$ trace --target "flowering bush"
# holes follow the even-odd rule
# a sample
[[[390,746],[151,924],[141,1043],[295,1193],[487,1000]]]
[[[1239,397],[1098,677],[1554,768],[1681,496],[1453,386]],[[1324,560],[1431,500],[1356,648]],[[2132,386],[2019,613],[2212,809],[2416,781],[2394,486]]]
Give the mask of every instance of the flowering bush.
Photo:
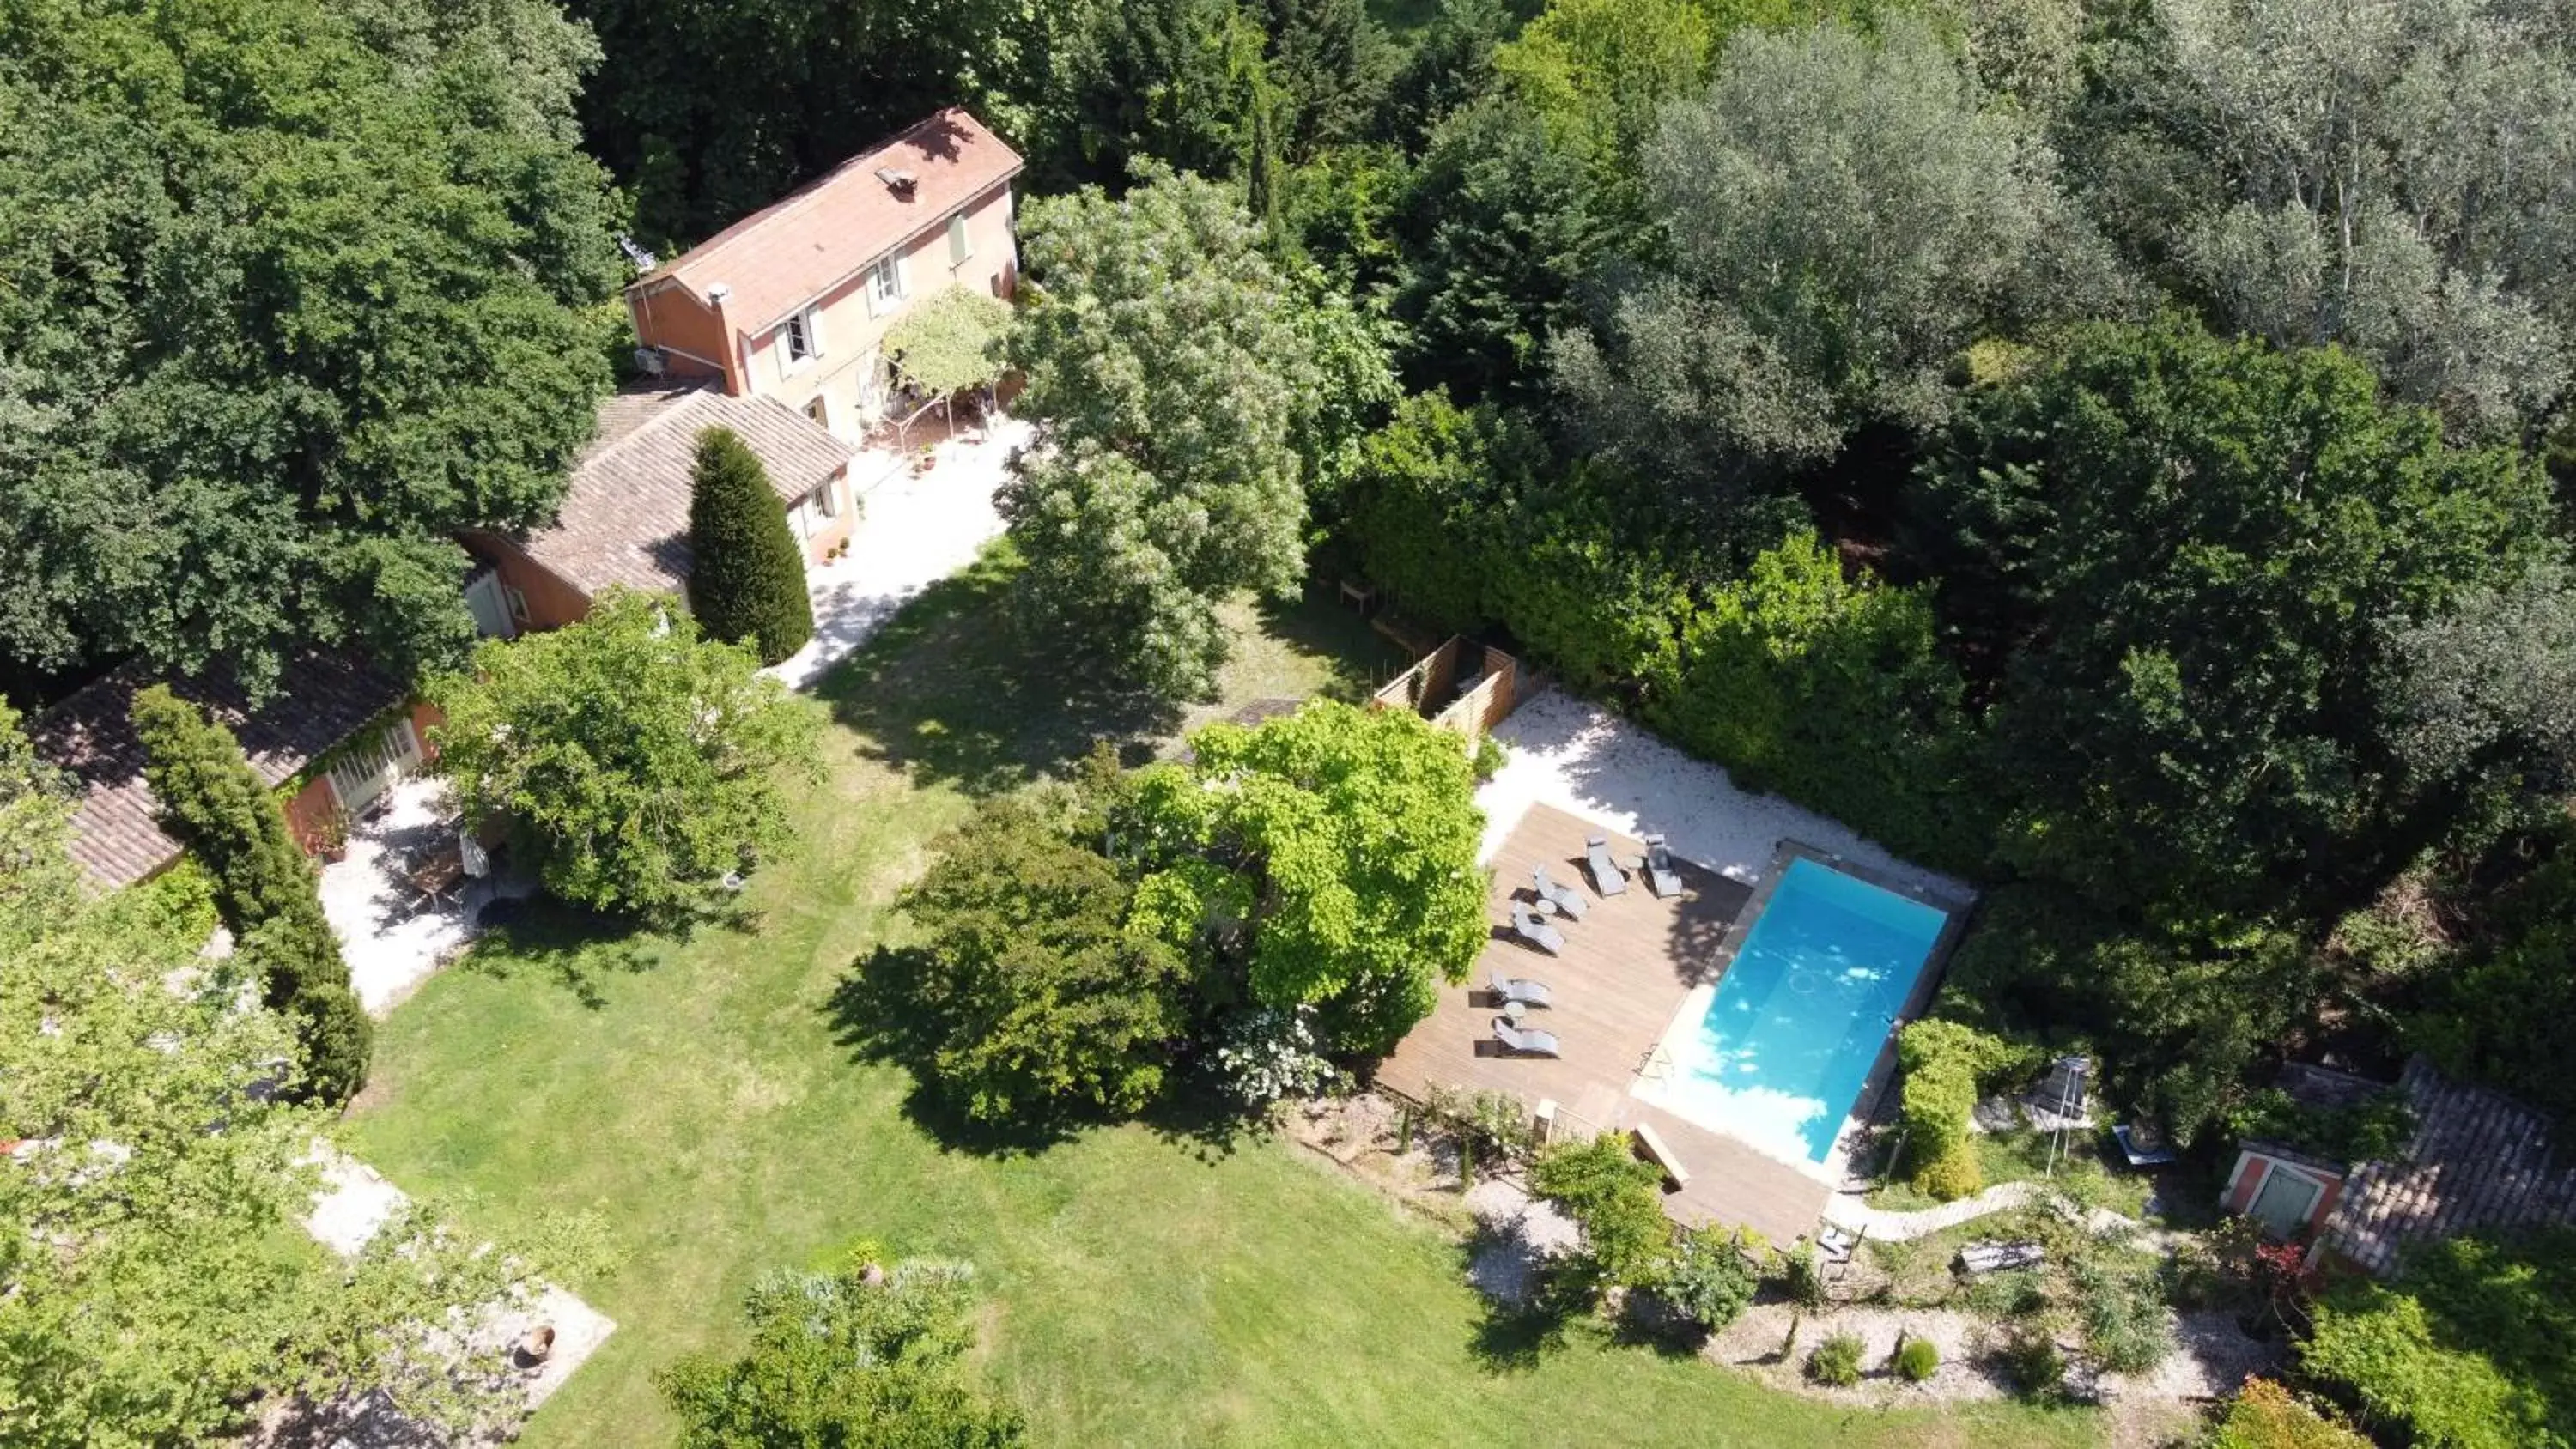
[[[1311,1020],[1312,1008],[1300,1006],[1291,1010],[1258,1007],[1229,1022],[1214,1059],[1228,1092],[1246,1109],[1259,1109],[1286,1098],[1316,1095],[1336,1082],[1340,1073],[1319,1053]]]

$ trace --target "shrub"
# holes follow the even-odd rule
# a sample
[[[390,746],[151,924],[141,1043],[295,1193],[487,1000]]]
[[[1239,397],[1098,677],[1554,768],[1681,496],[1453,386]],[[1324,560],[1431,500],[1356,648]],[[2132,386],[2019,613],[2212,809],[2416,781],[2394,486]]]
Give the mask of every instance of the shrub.
[[[1023,1442],[1023,1420],[1015,1408],[989,1397],[965,1363],[974,1341],[970,1271],[962,1265],[915,1262],[898,1266],[881,1284],[867,1284],[855,1268],[847,1274],[771,1273],[754,1284],[745,1305],[749,1342],[737,1359],[693,1355],[655,1373],[654,1380],[681,1425],[681,1449],[725,1449],[752,1444],[938,1445],[945,1449],[1008,1449]]]
[[[1188,977],[1182,954],[1167,942],[1127,929],[1130,889],[1105,857],[1064,837],[1022,799],[986,802],[965,825],[940,841],[938,862],[899,901],[927,938],[919,952],[881,952],[860,962],[860,978],[898,1004],[930,1044],[929,1068],[939,1090],[979,1122],[1038,1119],[1075,1106],[1122,1114],[1138,1110],[1163,1092],[1171,1042],[1186,1030]]]
[[[2409,1253],[2391,1283],[2356,1281],[2340,1284],[2314,1305],[2314,1332],[2301,1349],[2302,1370],[2341,1397],[2358,1403],[2372,1420],[2400,1427],[2419,1449],[2503,1449],[2503,1445],[2562,1447],[2576,1440],[2576,1257],[2576,1229],[2556,1228],[2510,1244],[2461,1237]]]
[[[1340,1074],[1317,1050],[1309,1007],[1290,1010],[1259,1007],[1235,1016],[1226,1026],[1213,1060],[1229,1094],[1244,1108],[1258,1110],[1285,1098],[1314,1096],[1338,1081]]]
[[[1937,1345],[1928,1339],[1919,1337],[1908,1337],[1900,1344],[1890,1360],[1890,1367],[1899,1377],[1910,1383],[1922,1383],[1931,1379],[1940,1368],[1941,1358]]]
[[[1819,1344],[1810,1354],[1806,1363],[1806,1377],[1817,1383],[1838,1387],[1848,1387],[1859,1383],[1865,1347],[1861,1338],[1846,1332],[1832,1335]]]
[[[1909,1150],[1915,1154],[1914,1186],[1945,1201],[1975,1193],[1983,1181],[1970,1132],[1977,1096],[1983,1080],[2024,1060],[2024,1053],[2003,1040],[1956,1021],[1925,1019],[1910,1023],[1898,1037],[1898,1057],[1904,1076],[1900,1099]]]
[[[2018,1324],[2007,1332],[1999,1356],[2016,1392],[2027,1401],[2044,1402],[2063,1397],[2067,1361],[2051,1330],[2041,1324]]]
[[[1727,1229],[1712,1224],[1679,1232],[1661,1274],[1658,1292],[1691,1321],[1710,1332],[1725,1328],[1751,1303],[1759,1284],[1763,1239],[1748,1229]]]
[[[1811,1310],[1821,1308],[1826,1301],[1826,1289],[1819,1258],[1813,1246],[1803,1244],[1781,1257],[1783,1287],[1787,1297],[1799,1307]]]
[[[2207,1449],[2371,1449],[2370,1440],[2301,1401],[2280,1384],[2262,1378],[2248,1378],[2207,1445]]]
[[[764,666],[784,660],[812,637],[813,621],[801,556],[779,499],[760,460],[736,434],[725,428],[708,428],[698,438],[690,511],[691,566],[687,585],[690,608],[706,637],[729,643],[751,643]]]
[[[2087,1347],[2106,1369],[2119,1374],[2148,1373],[2170,1356],[2175,1347],[2174,1319],[2154,1270],[2121,1270],[2087,1259],[2079,1259],[2074,1266],[2073,1276],[2080,1302]]]
[[[1530,1173],[1533,1190],[1561,1207],[1583,1232],[1585,1274],[1596,1287],[1651,1284],[1666,1261],[1672,1229],[1661,1205],[1659,1170],[1635,1158],[1624,1134],[1607,1133],[1585,1141],[1554,1143],[1540,1151]]]

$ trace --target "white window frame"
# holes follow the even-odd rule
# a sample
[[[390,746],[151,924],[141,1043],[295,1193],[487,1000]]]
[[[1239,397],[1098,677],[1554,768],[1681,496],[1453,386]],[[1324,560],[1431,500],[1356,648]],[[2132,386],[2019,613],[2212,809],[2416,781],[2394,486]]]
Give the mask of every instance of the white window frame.
[[[803,411],[808,420],[827,430],[830,428],[828,404],[825,395],[819,393],[809,400]]]
[[[803,500],[823,519],[829,519],[837,516],[837,502],[835,480],[827,480]]]
[[[792,314],[778,326],[776,347],[783,375],[795,373],[811,366],[823,355],[823,340],[818,307],[809,307]]]
[[[521,589],[504,583],[502,587],[511,617],[517,624],[526,625],[531,622],[529,608],[525,594]]]
[[[962,212],[951,217],[948,226],[948,236],[951,267],[963,266],[973,255],[969,224],[966,215]]]
[[[867,274],[867,286],[871,315],[883,315],[900,305],[904,298],[903,279],[897,256],[888,256],[870,267]]]

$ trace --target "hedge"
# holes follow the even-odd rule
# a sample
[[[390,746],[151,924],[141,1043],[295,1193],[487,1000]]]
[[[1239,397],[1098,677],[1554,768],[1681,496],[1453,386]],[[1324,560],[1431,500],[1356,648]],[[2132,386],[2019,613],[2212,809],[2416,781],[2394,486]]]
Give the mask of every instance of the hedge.
[[[1631,484],[1581,462],[1543,476],[1546,452],[1526,426],[1486,410],[1461,411],[1435,393],[1405,400],[1394,422],[1369,439],[1337,526],[1365,572],[1410,614],[1443,630],[1504,630],[1528,660],[1556,672],[1569,686],[1626,708],[1681,748],[1727,767],[1746,788],[1770,791],[1844,821],[1901,854],[1950,870],[1977,870],[1993,833],[1992,811],[1970,777],[1975,738],[1961,708],[1962,680],[1937,649],[1929,595],[1847,572],[1831,547],[1803,526],[1773,535],[1749,559],[1683,535],[1643,533]]]
[[[1915,1166],[1913,1182],[1917,1189],[1945,1201],[1971,1195],[1984,1185],[1970,1130],[1979,1088],[1986,1079],[2026,1061],[2026,1052],[2003,1040],[1953,1020],[1925,1019],[1909,1024],[1898,1036],[1898,1060],[1903,1073],[1900,1101],[1907,1145]]]

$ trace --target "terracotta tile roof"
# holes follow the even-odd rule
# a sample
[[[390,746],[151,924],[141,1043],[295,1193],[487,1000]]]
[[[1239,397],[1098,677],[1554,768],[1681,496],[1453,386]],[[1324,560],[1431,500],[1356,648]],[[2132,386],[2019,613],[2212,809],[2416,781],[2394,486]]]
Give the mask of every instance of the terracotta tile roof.
[[[131,700],[157,676],[131,663],[107,674],[37,717],[29,733],[41,756],[74,775],[84,792],[72,818],[71,856],[93,880],[109,888],[131,884],[160,870],[178,856],[182,847],[158,827],[158,804],[143,779],[144,752],[130,720]],[[407,696],[404,684],[345,652],[316,651],[288,663],[269,702],[254,711],[230,679],[171,680],[175,693],[205,708],[236,735],[263,783],[274,787]]]
[[[2410,1062],[2399,1080],[2416,1116],[2417,1130],[2402,1155],[2389,1161],[2366,1163],[2355,1169],[2322,1231],[2323,1245],[2375,1274],[2387,1274],[2408,1242],[2445,1238],[2482,1229],[2509,1229],[2549,1223],[2576,1223],[2576,1163],[2553,1153],[2548,1120],[2541,1114],[2489,1089],[2450,1082],[2421,1057]]]
[[[759,456],[783,505],[805,495],[845,468],[857,450],[796,411],[768,397],[730,397],[701,382],[665,382],[618,393],[600,404],[598,436],[576,464],[555,526],[525,538],[521,545],[533,559],[589,595],[616,583],[651,591],[683,591],[689,571],[688,516],[697,437],[708,427],[729,427]]]
[[[726,316],[740,331],[759,334],[817,295],[1022,170],[1022,158],[963,109],[949,107],[874,149],[853,157],[805,188],[742,220],[636,281],[629,292],[675,283],[706,304],[708,287],[720,283],[732,288]],[[880,168],[911,174],[916,183],[908,195],[898,194],[875,174]]]

